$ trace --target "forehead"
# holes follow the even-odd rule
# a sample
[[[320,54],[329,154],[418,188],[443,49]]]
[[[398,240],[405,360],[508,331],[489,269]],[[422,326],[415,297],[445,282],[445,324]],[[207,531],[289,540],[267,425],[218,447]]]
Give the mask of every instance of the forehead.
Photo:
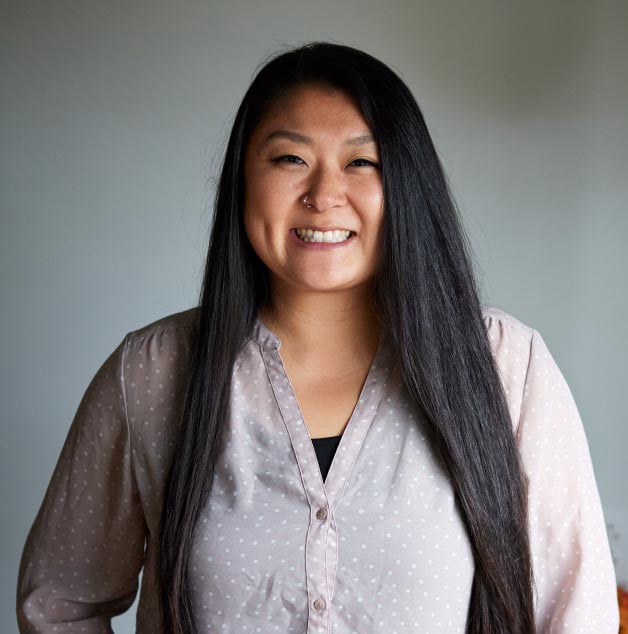
[[[317,129],[333,129],[337,131],[344,131],[365,132],[370,130],[358,106],[350,95],[330,86],[313,84],[296,87],[274,101],[255,128],[253,135],[257,137],[269,131],[274,126],[290,127],[304,132],[309,129],[313,131]]]

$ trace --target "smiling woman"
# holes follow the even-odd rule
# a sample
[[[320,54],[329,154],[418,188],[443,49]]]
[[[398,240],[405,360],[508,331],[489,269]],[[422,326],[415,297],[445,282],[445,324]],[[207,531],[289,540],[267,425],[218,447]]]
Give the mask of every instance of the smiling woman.
[[[383,214],[383,191],[377,147],[369,127],[354,100],[344,92],[318,84],[306,84],[295,88],[273,104],[264,115],[249,140],[244,164],[245,182],[244,223],[247,236],[256,253],[270,272],[271,297],[285,297],[297,291],[301,297],[305,293],[318,304],[318,311],[338,313],[350,305],[369,306],[370,286],[376,267]],[[281,330],[277,321],[263,311],[268,323]],[[363,325],[371,332],[376,324],[372,314],[372,323]]]
[[[247,91],[235,117],[217,193],[204,279],[198,305],[130,331],[98,370],[78,408],[40,510],[28,535],[19,571],[17,610],[21,632],[109,632],[112,617],[131,606],[143,571],[136,630],[142,633],[259,632],[353,634],[436,632],[480,634],[584,633],[617,634],[618,618],[614,573],[601,505],[583,426],[570,389],[538,331],[497,307],[481,306],[464,231],[423,116],[410,90],[390,68],[365,52],[339,44],[315,42],[277,55],[263,66]]]

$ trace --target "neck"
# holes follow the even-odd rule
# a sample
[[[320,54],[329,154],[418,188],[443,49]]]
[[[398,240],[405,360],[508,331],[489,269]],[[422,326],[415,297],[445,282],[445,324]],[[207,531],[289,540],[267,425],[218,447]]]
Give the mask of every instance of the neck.
[[[345,292],[324,292],[286,293],[279,289],[273,289],[272,301],[260,310],[259,317],[266,326],[278,336],[281,341],[280,354],[284,360],[288,359],[304,371],[313,375],[342,378],[363,372],[364,368],[370,365],[379,343],[380,329],[377,318],[372,308],[369,294],[363,289],[350,289]]]

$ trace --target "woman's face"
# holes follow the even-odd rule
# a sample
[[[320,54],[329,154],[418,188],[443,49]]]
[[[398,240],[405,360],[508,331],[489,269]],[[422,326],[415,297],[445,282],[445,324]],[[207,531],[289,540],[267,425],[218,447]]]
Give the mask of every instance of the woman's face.
[[[372,277],[377,259],[378,237],[383,215],[383,193],[378,150],[360,110],[346,94],[324,86],[309,85],[296,88],[273,105],[253,132],[245,154],[245,193],[244,226],[252,247],[273,275],[285,284],[303,290],[320,291],[349,289],[365,283]],[[342,242],[319,242],[321,234],[313,234],[314,242],[303,241],[297,236],[296,229],[309,229],[323,232],[336,229],[352,231],[351,237],[344,241],[344,234],[334,236]],[[311,208],[302,201],[307,193]]]

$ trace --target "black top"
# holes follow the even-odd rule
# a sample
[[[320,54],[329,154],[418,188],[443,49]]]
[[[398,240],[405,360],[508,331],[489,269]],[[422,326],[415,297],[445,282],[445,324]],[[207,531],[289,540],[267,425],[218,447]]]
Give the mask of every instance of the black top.
[[[312,438],[312,441],[318,461],[323,480],[325,480],[333,459],[333,457],[340,441],[342,434],[341,435],[321,438]]]

